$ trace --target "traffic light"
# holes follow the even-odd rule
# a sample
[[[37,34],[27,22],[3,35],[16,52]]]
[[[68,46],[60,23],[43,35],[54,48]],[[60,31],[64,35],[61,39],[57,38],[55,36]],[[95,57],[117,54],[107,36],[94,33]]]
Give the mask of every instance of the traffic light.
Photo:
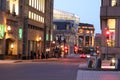
[[[96,46],[96,53],[99,54],[100,53],[99,46]]]
[[[108,30],[106,30],[106,35],[105,33],[106,39],[109,39],[110,33],[110,31]]]
[[[106,38],[106,42],[108,46],[109,43],[110,31],[108,30],[106,30],[105,36]]]
[[[64,46],[64,53],[67,54],[68,52],[68,46]]]
[[[76,46],[74,46],[74,53],[76,53],[77,55],[78,51],[78,47]]]

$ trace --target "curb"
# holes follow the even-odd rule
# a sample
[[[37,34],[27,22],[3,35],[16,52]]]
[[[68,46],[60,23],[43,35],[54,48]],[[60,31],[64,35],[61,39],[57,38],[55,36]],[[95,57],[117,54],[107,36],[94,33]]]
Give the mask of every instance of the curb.
[[[86,70],[93,71],[120,71],[120,69],[108,69],[110,68],[106,69],[100,69],[88,68],[79,68],[80,70],[84,70],[88,71]]]

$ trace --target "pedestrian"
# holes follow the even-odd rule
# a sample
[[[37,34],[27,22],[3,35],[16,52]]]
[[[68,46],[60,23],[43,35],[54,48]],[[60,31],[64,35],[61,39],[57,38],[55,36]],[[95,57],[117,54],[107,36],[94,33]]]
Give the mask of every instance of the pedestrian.
[[[45,57],[43,52],[42,51],[41,59],[44,59]]]
[[[35,52],[31,51],[31,59],[35,58],[34,57],[34,53]]]
[[[36,59],[36,52],[34,50],[34,59]]]

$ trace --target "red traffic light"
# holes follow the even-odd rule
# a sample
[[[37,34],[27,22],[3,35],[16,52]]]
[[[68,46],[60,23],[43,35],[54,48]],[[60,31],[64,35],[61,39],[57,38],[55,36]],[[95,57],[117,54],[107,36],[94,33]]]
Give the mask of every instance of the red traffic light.
[[[65,45],[64,49],[68,49],[67,45],[66,47]]]
[[[108,38],[109,40],[110,33],[109,29],[108,31],[107,29],[105,35],[107,40]]]
[[[108,29],[106,32],[106,35],[109,35],[110,33],[110,31]]]
[[[78,47],[76,46],[74,46],[74,53],[78,53]]]

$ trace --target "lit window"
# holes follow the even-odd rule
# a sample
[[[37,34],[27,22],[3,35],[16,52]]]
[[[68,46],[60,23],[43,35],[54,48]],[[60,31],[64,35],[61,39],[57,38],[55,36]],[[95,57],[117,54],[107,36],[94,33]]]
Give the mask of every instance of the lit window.
[[[116,6],[117,4],[117,0],[112,0],[111,5],[112,6]]]
[[[39,17],[39,22],[40,20],[40,15]]]
[[[33,0],[29,0],[29,5],[31,6],[32,5],[31,2]]]
[[[78,32],[80,33],[83,33],[83,30],[81,29],[80,28]]]
[[[31,11],[29,11],[29,18],[31,18]]]
[[[93,33],[93,31],[90,32]]]
[[[38,0],[38,9],[40,12],[40,0]]]
[[[36,14],[34,12],[34,20],[36,20]]]
[[[89,29],[88,31],[87,29],[86,33],[90,33]]]
[[[42,17],[42,21],[44,24],[44,17]]]
[[[57,29],[57,25],[54,25],[53,28],[53,30],[56,30]]]
[[[34,4],[35,2],[34,7],[35,9],[36,7],[36,0],[34,0]]]
[[[19,0],[7,0],[6,7],[8,11],[9,9],[11,14],[12,13],[14,12],[16,16],[17,15],[19,14]]]
[[[37,7],[37,11],[39,8],[39,0],[36,1]]]
[[[31,14],[32,15],[31,17],[33,20],[34,16],[33,11]]]
[[[32,7],[34,7],[34,1],[32,0]]]
[[[111,35],[109,36],[111,36],[109,42],[110,42],[108,46],[115,46],[115,31],[116,23],[116,19],[108,19],[107,24]]]

